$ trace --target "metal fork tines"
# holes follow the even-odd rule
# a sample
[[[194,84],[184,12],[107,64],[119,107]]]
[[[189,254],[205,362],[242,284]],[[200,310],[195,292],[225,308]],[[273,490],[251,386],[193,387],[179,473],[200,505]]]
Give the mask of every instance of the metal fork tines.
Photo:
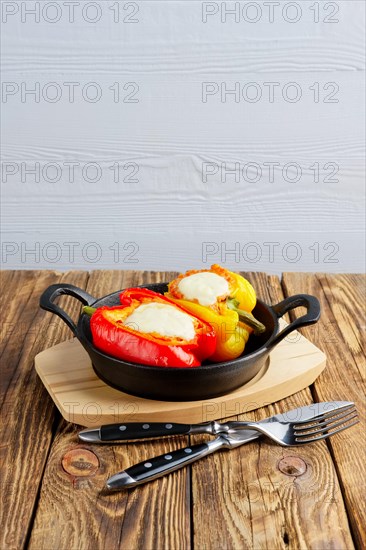
[[[245,423],[247,429],[255,429],[268,436],[281,445],[286,446],[294,446],[312,442],[329,437],[357,423],[358,422],[356,409],[353,403],[344,408],[324,413],[309,420],[305,421],[290,422],[290,423],[278,421],[267,422],[251,422]]]
[[[298,443],[304,442],[308,443],[314,441],[328,437],[345,429],[359,422],[356,409],[354,406],[341,413],[328,416],[325,420],[313,422],[314,420],[310,422],[301,424],[293,424],[295,438]],[[316,437],[315,438],[316,434],[321,434]]]
[[[300,427],[314,424],[319,425],[323,421],[327,421],[334,417],[344,413],[348,415],[350,410],[355,410],[355,404],[352,402],[338,402],[338,407],[317,414],[315,409],[312,418],[308,417],[304,420],[291,421],[287,414],[279,414],[269,418],[255,422],[241,421],[230,421],[225,423],[213,422],[206,424],[205,432],[213,435],[217,435],[220,433],[226,433],[230,434],[240,430],[248,428],[255,429],[257,426],[259,431],[262,431],[261,426],[270,427],[274,429],[276,424],[280,429],[285,426],[292,426],[301,429]],[[194,427],[191,433],[203,433],[202,428],[203,424],[199,424]]]
[[[323,419],[324,420],[337,415],[343,414],[344,411],[355,410],[355,404],[352,402],[345,402],[347,403],[339,407],[325,411],[319,414],[316,414],[312,419],[308,419],[296,421],[291,422],[295,425],[296,424],[300,426],[304,424],[309,424],[312,422],[318,422]]]

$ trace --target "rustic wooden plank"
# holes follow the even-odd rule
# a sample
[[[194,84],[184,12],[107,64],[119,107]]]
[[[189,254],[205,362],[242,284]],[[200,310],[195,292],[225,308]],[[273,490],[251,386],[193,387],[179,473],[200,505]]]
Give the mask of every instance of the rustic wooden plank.
[[[30,527],[43,471],[53,436],[53,425],[55,418],[55,408],[33,368],[33,358],[39,351],[68,337],[69,331],[64,324],[39,308],[38,304],[40,293],[50,284],[65,280],[80,286],[86,285],[88,274],[74,272],[62,275],[53,271],[37,271],[9,274],[4,275],[8,285],[6,292],[5,320],[14,328],[8,334],[3,348],[4,382],[2,386],[2,445],[1,450],[2,482],[1,533],[0,547],[5,548],[22,548],[25,544]],[[75,314],[76,310],[74,303],[69,309]],[[64,299],[61,303],[69,302]]]
[[[362,547],[366,538],[366,517],[364,505],[365,455],[366,442],[365,437],[366,432],[365,405],[365,390],[364,323],[365,277],[361,275],[344,275],[284,273],[283,284],[287,293],[305,292],[316,295],[320,299],[322,307],[322,318],[316,327],[309,327],[303,330],[304,335],[308,337],[327,354],[328,360],[327,367],[313,385],[313,394],[316,401],[342,399],[355,401],[361,422],[350,429],[330,439],[328,443],[332,453],[343,493],[355,542],[358,547]]]
[[[353,545],[341,493],[331,456],[324,442],[298,448],[286,449],[264,440],[245,445],[233,451],[217,453],[192,465],[194,544],[197,549],[220,548],[224,549],[291,548],[307,548],[316,550],[323,548],[352,549]],[[257,403],[261,408],[257,411],[236,416],[242,420],[257,419],[312,403],[311,392],[307,389],[279,402],[262,408],[263,403]],[[257,290],[258,295],[268,303],[276,303],[284,298],[278,278],[259,274],[247,274]],[[223,416],[231,416],[239,411],[223,411]]]
[[[41,277],[41,284],[47,286],[48,282],[54,282],[58,277],[55,272],[29,271],[1,271],[0,275],[2,294],[1,323],[1,352],[2,374],[0,383],[3,396],[15,373],[24,340],[30,330],[35,335],[37,326],[33,322],[39,311],[37,294],[34,290],[35,282]]]
[[[46,468],[39,503],[30,540],[30,548],[36,550],[43,548],[72,548],[85,549],[112,548],[173,549],[182,550],[190,547],[190,485],[189,470],[183,470],[177,474],[137,488],[133,491],[107,494],[102,490],[106,480],[110,475],[146,458],[165,452],[175,446],[180,446],[183,440],[177,438],[130,445],[104,446],[79,444],[77,438],[78,427],[62,421]],[[140,272],[96,271],[91,274],[87,288],[88,292],[97,297],[124,287],[165,280],[175,274]],[[83,456],[83,449],[90,452]]]

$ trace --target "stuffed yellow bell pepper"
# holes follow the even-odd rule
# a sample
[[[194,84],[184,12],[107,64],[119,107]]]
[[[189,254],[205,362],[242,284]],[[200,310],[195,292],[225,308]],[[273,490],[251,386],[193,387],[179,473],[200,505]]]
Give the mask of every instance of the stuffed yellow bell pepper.
[[[242,354],[251,332],[259,333],[265,331],[265,326],[254,318],[251,312],[256,304],[256,295],[253,287],[246,279],[215,264],[208,270],[192,270],[180,275],[168,285],[167,297],[202,320],[210,323],[216,333],[216,350],[209,360],[216,362],[228,361],[236,358]]]

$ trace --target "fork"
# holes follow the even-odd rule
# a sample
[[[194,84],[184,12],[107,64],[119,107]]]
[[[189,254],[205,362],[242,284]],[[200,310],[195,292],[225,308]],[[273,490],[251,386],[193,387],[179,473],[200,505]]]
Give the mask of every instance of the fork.
[[[275,420],[271,420],[255,422],[245,422],[246,429],[254,429],[269,437],[277,443],[283,446],[295,446],[310,443],[327,438],[357,423],[357,412],[353,403],[343,411],[336,410],[325,413],[308,420],[287,423]],[[352,419],[356,419],[351,423],[349,423]]]
[[[278,415],[259,422],[246,422],[240,423],[245,429],[234,429],[219,433],[218,437],[211,441],[176,450],[142,462],[114,475],[107,480],[106,488],[110,490],[118,490],[124,488],[130,488],[165,475],[214,452],[222,448],[231,449],[258,438],[258,432],[267,436],[282,446],[294,446],[312,443],[327,438],[352,426],[358,422],[356,409],[354,403],[350,403],[341,409],[326,412],[306,420],[294,422],[286,422],[281,419],[286,415]]]
[[[335,401],[333,402],[326,402],[316,403],[267,418],[257,423],[253,423],[240,421],[234,421],[222,422],[214,421],[195,424],[187,424],[164,422],[125,422],[117,424],[110,424],[101,426],[98,428],[86,429],[79,432],[79,439],[88,443],[125,443],[126,441],[139,440],[178,435],[205,434],[214,435],[218,435],[222,433],[232,433],[238,430],[242,430],[249,426],[254,430],[258,423],[259,427],[263,424],[278,422],[285,424],[294,423],[295,420],[302,421],[310,421],[323,415],[330,416],[354,406],[354,402],[342,401]],[[257,437],[261,436],[257,433]]]

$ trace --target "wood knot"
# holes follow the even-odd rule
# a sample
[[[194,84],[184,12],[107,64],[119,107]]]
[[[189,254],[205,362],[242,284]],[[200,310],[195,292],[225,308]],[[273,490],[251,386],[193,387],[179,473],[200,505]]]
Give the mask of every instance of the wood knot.
[[[86,449],[78,448],[79,449],[74,449],[67,452],[62,459],[62,465],[64,470],[69,474],[73,476],[82,477],[93,475],[98,470],[99,466],[99,460],[97,456],[92,452]]]
[[[307,469],[307,465],[304,460],[299,457],[295,456],[287,456],[279,461],[278,466],[279,470],[286,475],[291,476],[300,476],[305,473]]]

